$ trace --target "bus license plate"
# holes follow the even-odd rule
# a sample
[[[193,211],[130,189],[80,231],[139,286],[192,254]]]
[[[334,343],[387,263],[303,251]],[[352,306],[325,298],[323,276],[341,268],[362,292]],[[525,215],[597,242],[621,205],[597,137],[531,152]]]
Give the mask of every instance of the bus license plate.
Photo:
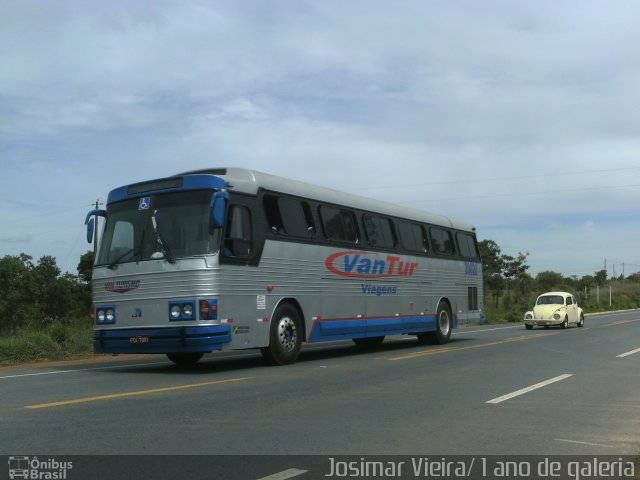
[[[132,344],[146,344],[150,343],[150,337],[145,335],[136,335],[134,336],[130,336],[129,339],[129,343]]]

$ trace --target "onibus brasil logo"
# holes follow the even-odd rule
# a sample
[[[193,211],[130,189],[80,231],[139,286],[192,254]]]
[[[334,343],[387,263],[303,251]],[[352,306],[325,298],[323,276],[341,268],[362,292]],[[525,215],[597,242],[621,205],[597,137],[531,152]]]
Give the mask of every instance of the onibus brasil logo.
[[[21,456],[10,456],[8,462],[10,480],[18,479],[49,480],[67,480],[67,472],[73,468],[72,462],[68,461],[59,461],[55,459],[49,458],[42,460],[37,457]]]

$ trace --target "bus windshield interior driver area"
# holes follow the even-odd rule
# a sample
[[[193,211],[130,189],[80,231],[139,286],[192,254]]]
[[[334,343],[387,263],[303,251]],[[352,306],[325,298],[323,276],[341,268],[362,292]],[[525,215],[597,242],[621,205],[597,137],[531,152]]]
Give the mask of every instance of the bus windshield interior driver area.
[[[218,250],[219,235],[212,235],[209,229],[210,207],[212,192],[204,190],[183,192],[129,199],[115,204],[109,210],[109,221],[106,226],[96,265],[105,265],[112,269],[122,263],[143,261],[162,258],[172,263],[177,259],[197,255],[210,255]],[[153,208],[148,207],[153,203]]]
[[[206,353],[219,350],[259,348],[271,364],[295,363],[304,342],[351,339],[359,348],[379,345],[388,335],[413,334],[421,343],[446,343],[458,322],[481,320],[482,274],[474,227],[465,222],[238,167],[195,171],[120,187],[110,192],[105,210],[92,210],[86,217],[88,241],[93,240],[97,217],[105,218],[93,272],[94,348],[97,353],[164,353],[178,365],[192,365]]]

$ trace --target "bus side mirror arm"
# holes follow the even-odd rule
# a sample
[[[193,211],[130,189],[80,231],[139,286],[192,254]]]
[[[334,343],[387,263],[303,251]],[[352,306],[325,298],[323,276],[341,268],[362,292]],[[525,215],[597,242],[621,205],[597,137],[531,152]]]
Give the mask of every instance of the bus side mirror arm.
[[[220,229],[224,227],[225,220],[226,204],[229,199],[229,193],[224,191],[218,191],[214,193],[211,205],[211,209],[210,228],[212,231],[216,229]]]
[[[95,223],[95,217],[99,216],[105,218],[106,218],[106,210],[97,209],[89,212],[86,217],[85,221],[85,225],[87,225],[87,242],[92,243],[94,235]]]

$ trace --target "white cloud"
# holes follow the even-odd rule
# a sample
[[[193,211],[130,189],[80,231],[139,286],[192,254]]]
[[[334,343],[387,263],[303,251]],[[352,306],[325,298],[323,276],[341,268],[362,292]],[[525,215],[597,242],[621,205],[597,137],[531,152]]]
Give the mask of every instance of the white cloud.
[[[244,166],[468,219],[477,226],[481,238],[494,238],[507,252],[530,251],[533,269],[591,269],[593,257],[616,255],[640,263],[626,238],[634,238],[640,187],[638,160],[640,130],[638,44],[640,40],[640,6],[635,2],[517,2],[497,1],[428,2],[404,0],[391,7],[388,1],[318,2],[172,1],[102,2],[96,0],[82,3],[14,2],[0,4],[0,164],[2,171],[0,207],[1,238],[25,240],[23,248],[68,259],[71,271],[84,246],[77,241],[89,203],[121,184],[208,166]],[[0,240],[0,256],[22,246]],[[571,234],[574,229],[591,242],[575,243]],[[551,236],[549,225],[563,227]]]

